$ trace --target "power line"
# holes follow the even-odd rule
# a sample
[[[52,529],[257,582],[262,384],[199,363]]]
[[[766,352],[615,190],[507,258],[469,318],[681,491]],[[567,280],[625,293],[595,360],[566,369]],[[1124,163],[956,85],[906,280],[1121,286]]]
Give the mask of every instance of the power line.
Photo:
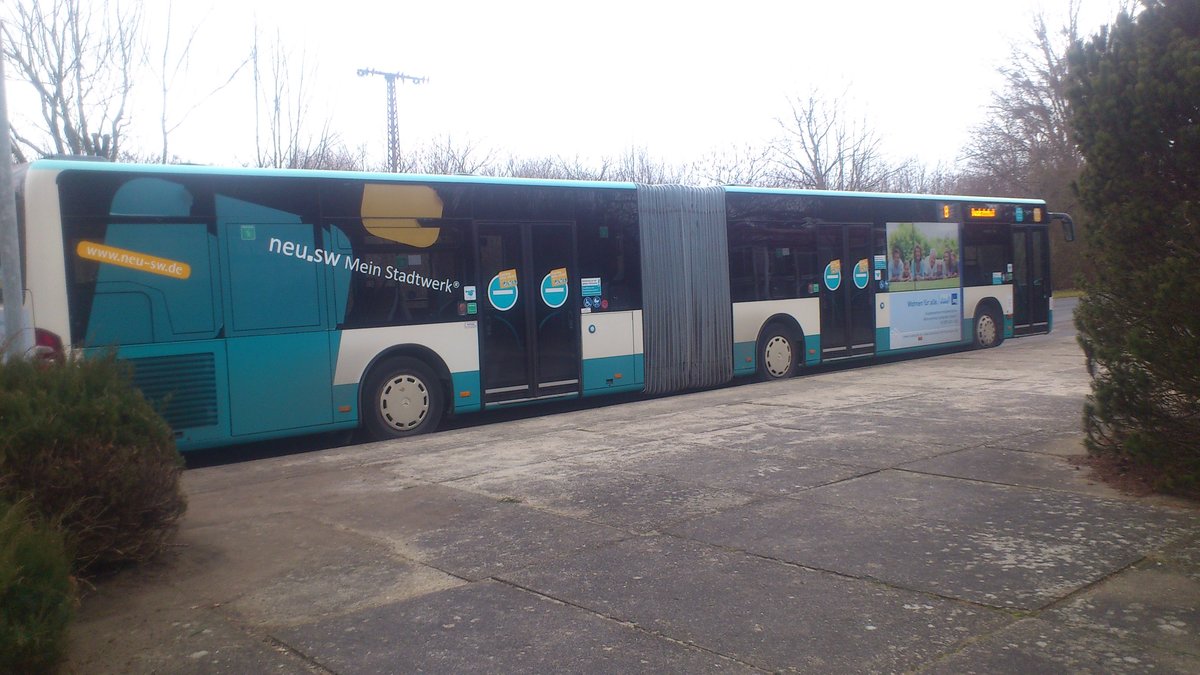
[[[396,93],[396,80],[409,81],[415,84],[420,84],[428,81],[428,77],[418,77],[399,72],[384,72],[373,69],[360,69],[356,72],[360,77],[372,75],[382,76],[386,79],[387,87],[387,121],[389,170],[394,173],[399,170],[399,150]]]

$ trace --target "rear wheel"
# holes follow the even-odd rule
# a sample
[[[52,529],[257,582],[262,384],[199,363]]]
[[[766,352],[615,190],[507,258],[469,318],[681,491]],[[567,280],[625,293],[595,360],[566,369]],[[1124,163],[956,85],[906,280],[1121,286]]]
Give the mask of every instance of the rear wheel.
[[[790,331],[779,325],[768,327],[761,337],[758,343],[758,372],[760,379],[767,380],[783,379],[791,376],[795,372],[797,361],[797,349],[795,340]]]
[[[975,320],[975,345],[979,348],[989,348],[999,346],[1003,341],[1003,331],[998,312],[992,306],[980,310],[977,314]]]
[[[423,361],[409,357],[394,357],[375,366],[367,382],[362,408],[365,430],[375,441],[427,433],[434,430],[440,422],[444,409],[442,385],[433,372]]]

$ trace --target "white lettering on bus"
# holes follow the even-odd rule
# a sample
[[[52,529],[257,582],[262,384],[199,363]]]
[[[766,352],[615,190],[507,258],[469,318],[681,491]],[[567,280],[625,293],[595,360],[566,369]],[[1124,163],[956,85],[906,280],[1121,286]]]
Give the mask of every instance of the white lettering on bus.
[[[459,283],[453,282],[449,279],[437,280],[426,277],[415,271],[404,271],[388,265],[385,272],[384,278],[407,284],[419,286],[445,292],[449,292],[454,288],[458,287]]]
[[[432,279],[416,271],[405,271],[390,265],[385,268],[376,263],[345,255],[344,268],[350,271],[379,277],[392,281],[448,293],[461,286],[460,282],[449,279]],[[270,238],[267,251],[310,262],[338,267],[344,254],[313,247],[310,252],[309,245],[286,241],[276,238]]]

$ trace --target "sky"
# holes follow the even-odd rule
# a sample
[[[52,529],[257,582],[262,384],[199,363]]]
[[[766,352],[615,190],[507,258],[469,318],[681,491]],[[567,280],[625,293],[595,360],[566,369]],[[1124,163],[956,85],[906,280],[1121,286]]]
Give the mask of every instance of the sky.
[[[294,0],[193,0],[173,3],[173,49],[196,26],[189,66],[170,82],[170,118],[187,117],[170,138],[171,154],[193,163],[236,165],[254,162],[254,92],[248,67],[221,91],[211,93],[250,53],[256,27],[264,54],[276,39],[288,51],[292,70],[307,69],[309,131],[316,133],[325,121],[350,147],[364,147],[371,162],[386,162],[386,86],[383,77],[358,77],[363,67],[427,77],[427,83],[397,85],[401,152],[438,137],[524,157],[615,157],[635,147],[666,163],[684,163],[732,147],[764,144],[780,131],[777,119],[789,113],[788,100],[818,91],[828,98],[843,97],[850,116],[867,120],[891,158],[952,165],[1001,82],[996,69],[1007,62],[1013,45],[1032,40],[1032,15],[1043,10],[1051,27],[1062,26],[1069,0],[892,0],[691,2],[611,0],[599,2],[442,0],[437,2],[341,0],[335,3]],[[135,89],[133,124],[126,144],[153,153],[161,145],[159,76],[149,71]],[[1079,0],[1081,33],[1091,35],[1116,15],[1117,0]],[[164,32],[166,3],[149,3],[146,20],[156,36]],[[36,103],[15,93],[11,83],[10,116],[36,115]]]

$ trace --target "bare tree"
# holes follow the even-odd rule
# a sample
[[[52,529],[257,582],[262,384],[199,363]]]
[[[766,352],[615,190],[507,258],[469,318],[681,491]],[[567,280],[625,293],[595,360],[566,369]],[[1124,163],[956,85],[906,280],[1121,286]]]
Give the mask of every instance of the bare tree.
[[[14,153],[19,162],[26,160],[25,149],[36,155],[70,154],[117,158],[128,123],[127,105],[133,84],[133,70],[140,51],[141,5],[103,2],[98,5],[80,0],[11,0],[3,27],[3,55],[16,76],[33,86],[40,101],[40,121],[13,120],[12,129]]]
[[[166,164],[171,158],[169,151],[169,135],[177,130],[202,103],[232,83],[236,77],[250,61],[250,56],[244,59],[230,71],[226,78],[202,96],[193,100],[192,104],[175,117],[170,114],[170,107],[175,97],[171,92],[171,84],[181,80],[189,72],[193,45],[200,33],[202,22],[195,25],[182,41],[174,39],[173,2],[168,2],[165,24],[159,36],[162,41],[162,50],[156,65],[161,83],[161,107],[160,128],[162,144],[159,161]]]
[[[561,156],[534,158],[510,156],[503,164],[491,164],[475,172],[487,175],[573,180],[622,181],[650,184],[686,183],[692,180],[692,168],[686,165],[671,165],[654,159],[646,148],[632,147],[617,158],[603,156],[593,164],[579,157],[565,157]]]
[[[335,171],[364,171],[369,169],[370,165],[365,147],[351,148],[342,141],[340,135],[331,132],[327,123],[316,138],[320,140],[293,150],[289,157],[289,163],[285,168],[332,170]]]
[[[1079,229],[1086,229],[1088,217],[1081,209],[1072,186],[1083,167],[1083,160],[1074,142],[1067,93],[1067,55],[1072,46],[1079,42],[1078,21],[1078,0],[1070,3],[1065,25],[1051,31],[1043,14],[1034,16],[1032,40],[1014,45],[1008,63],[999,69],[1004,85],[993,95],[987,120],[974,130],[974,140],[964,152],[965,171],[960,188],[965,192],[1042,197],[1056,210],[1072,212]],[[1077,275],[1088,273],[1089,267],[1084,264],[1081,246],[1066,244],[1056,237],[1050,241],[1056,288],[1070,287]]]
[[[746,145],[729,147],[729,149],[713,151],[694,164],[692,172],[699,182],[717,185],[742,185],[762,187],[771,187],[778,186],[778,178],[775,171],[774,149],[769,146],[759,146]]]
[[[255,86],[256,164],[261,167],[307,169],[362,169],[362,154],[349,151],[326,119],[315,134],[311,132],[308,83],[313,73],[303,52],[297,58],[276,39],[264,52],[260,47],[257,30],[250,59]],[[288,65],[293,63],[299,64],[294,70]]]
[[[647,184],[678,184],[690,182],[691,175],[690,167],[681,165],[669,165],[653,158],[646,147],[631,147],[615,160],[612,174],[608,180],[626,181]]]
[[[952,168],[939,164],[931,167],[912,159],[897,166],[881,190],[885,192],[926,194],[953,194],[960,191],[961,175]]]
[[[1044,14],[1034,16],[1033,39],[1027,43],[1014,45],[1008,63],[998,69],[1005,83],[993,96],[988,119],[975,129],[974,140],[964,152],[968,173],[975,182],[990,191],[1017,194],[1044,193],[1052,182],[1067,186],[1077,176],[1083,162],[1072,138],[1067,101],[1067,52],[1078,40],[1078,3],[1071,2],[1066,24],[1055,32],[1048,29]]]
[[[814,91],[805,98],[789,99],[791,115],[778,119],[782,134],[775,144],[775,179],[781,185],[804,188],[835,190],[879,190],[884,188],[890,176],[895,170],[883,157],[880,138],[863,119],[850,119],[844,109],[845,97],[828,99],[818,91]]]
[[[401,158],[399,171],[443,175],[489,174],[494,154],[474,140],[456,141],[452,136],[446,135],[429,141],[423,146]]]
[[[612,172],[612,160],[603,157],[596,165],[588,163],[578,156],[568,158],[561,156],[534,158],[510,156],[505,162],[491,167],[484,172],[488,175],[569,180],[607,180]]]

